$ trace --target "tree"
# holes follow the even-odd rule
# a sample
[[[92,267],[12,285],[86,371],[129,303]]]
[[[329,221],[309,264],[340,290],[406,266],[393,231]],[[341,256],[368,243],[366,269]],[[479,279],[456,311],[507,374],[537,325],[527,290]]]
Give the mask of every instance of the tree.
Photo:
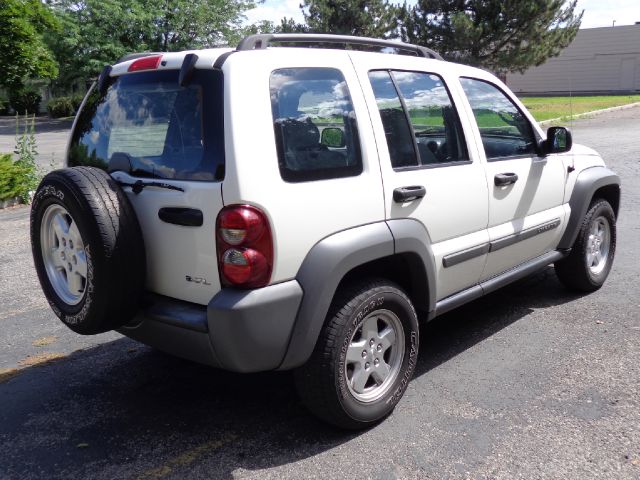
[[[105,64],[112,64],[125,53],[148,51],[174,51],[220,45],[227,42],[234,43],[239,39],[241,26],[244,17],[243,12],[255,6],[252,0],[47,0],[62,23],[62,31],[46,37],[61,65],[59,87],[66,88],[76,80],[95,77]]]
[[[486,68],[500,74],[517,71],[522,72],[530,67],[542,64],[547,58],[558,55],[574,38],[581,23],[582,13],[574,14],[577,0],[573,0],[565,5],[565,0],[419,0],[415,6],[405,11],[403,18],[402,36],[404,40],[429,47],[437,51],[446,58]]]
[[[385,0],[375,0],[371,1],[359,0],[305,0],[301,7],[309,31],[317,33],[329,33],[362,36],[378,38],[398,38],[398,15],[401,9]]]
[[[247,0],[144,0],[145,7],[149,9],[153,17],[152,23],[154,27],[146,40],[153,50],[164,51],[173,51],[224,44],[230,40],[236,40],[244,19],[243,12],[255,6],[254,1]]]
[[[0,74],[0,86],[13,90],[20,90],[27,78],[54,78],[58,73],[58,67],[53,55],[44,41],[41,32],[46,29],[57,29],[57,22],[50,10],[38,0],[0,0],[0,36],[2,43],[0,50],[0,65],[2,65],[2,74]]]
[[[280,24],[276,24],[272,21],[268,20],[264,20],[245,27],[239,32],[242,37],[255,34],[282,33],[308,33],[308,27],[304,24],[297,23],[293,18],[282,17]]]

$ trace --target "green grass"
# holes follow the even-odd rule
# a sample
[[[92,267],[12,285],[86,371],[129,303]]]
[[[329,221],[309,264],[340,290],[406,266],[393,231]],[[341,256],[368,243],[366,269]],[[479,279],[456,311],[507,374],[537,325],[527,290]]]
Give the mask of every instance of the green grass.
[[[601,96],[555,97],[524,97],[520,99],[527,108],[538,121],[541,121],[558,118],[568,118],[573,115],[619,106],[636,102],[640,102],[640,95],[625,95],[623,96]]]

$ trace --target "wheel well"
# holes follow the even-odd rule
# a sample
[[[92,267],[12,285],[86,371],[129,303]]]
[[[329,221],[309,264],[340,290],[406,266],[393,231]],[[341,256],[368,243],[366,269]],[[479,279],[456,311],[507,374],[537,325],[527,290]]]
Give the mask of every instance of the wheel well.
[[[367,277],[381,277],[397,283],[407,293],[417,311],[425,313],[429,311],[429,286],[426,271],[418,254],[408,252],[394,255],[374,260],[354,268],[343,277],[335,291],[338,291],[347,284],[359,279]]]
[[[598,199],[603,199],[607,201],[612,207],[617,218],[619,209],[620,199],[620,189],[619,185],[612,184],[610,185],[606,185],[602,187],[595,191],[592,199],[592,203]]]

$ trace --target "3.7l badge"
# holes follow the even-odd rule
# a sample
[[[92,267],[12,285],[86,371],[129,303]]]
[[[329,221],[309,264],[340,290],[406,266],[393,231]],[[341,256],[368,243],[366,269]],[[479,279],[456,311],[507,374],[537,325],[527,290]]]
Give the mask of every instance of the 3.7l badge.
[[[205,285],[211,285],[211,283],[207,281],[208,280],[202,277],[193,277],[189,275],[185,276],[186,281],[198,284]]]

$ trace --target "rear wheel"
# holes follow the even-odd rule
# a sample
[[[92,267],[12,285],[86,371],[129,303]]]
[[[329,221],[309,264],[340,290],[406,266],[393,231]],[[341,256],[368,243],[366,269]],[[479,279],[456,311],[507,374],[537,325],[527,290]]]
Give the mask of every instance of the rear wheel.
[[[70,329],[82,334],[96,334],[122,326],[136,314],[144,283],[145,267],[145,253],[141,232],[135,214],[124,193],[111,177],[102,170],[89,167],[74,167],[51,172],[43,179],[34,196],[31,213],[31,239],[34,262],[43,291],[54,312]]]
[[[311,411],[324,420],[340,427],[352,429],[365,428],[390,414],[402,396],[414,371],[418,350],[418,320],[414,309],[407,295],[396,285],[385,280],[376,280],[355,284],[335,299],[312,356],[306,364],[295,372],[296,384],[302,400]]]
[[[585,216],[576,240],[569,256],[555,264],[555,270],[558,277],[564,285],[573,290],[589,292],[599,289],[604,283],[611,269],[616,249],[616,219],[612,208],[608,202],[602,199],[594,201]]]

